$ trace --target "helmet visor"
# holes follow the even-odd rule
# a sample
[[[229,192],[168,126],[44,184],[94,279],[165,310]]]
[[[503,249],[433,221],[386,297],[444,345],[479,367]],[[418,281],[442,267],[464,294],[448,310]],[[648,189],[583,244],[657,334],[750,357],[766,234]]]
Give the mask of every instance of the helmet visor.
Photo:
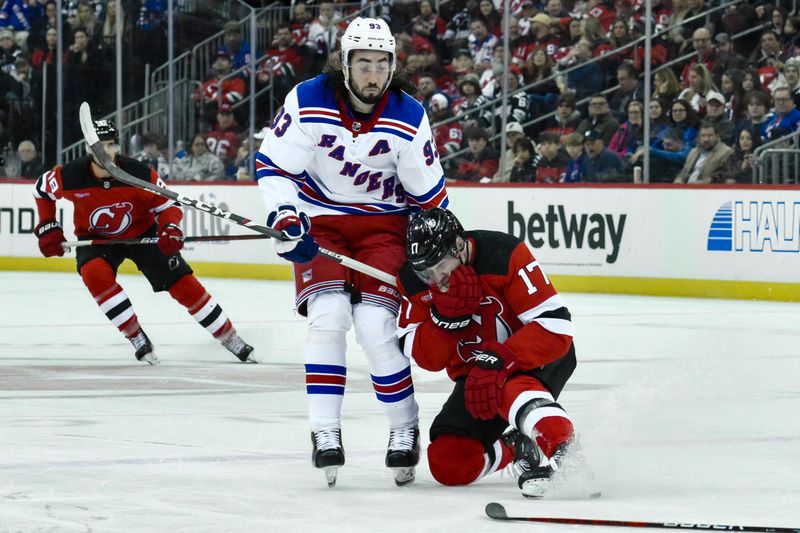
[[[437,287],[443,290],[447,290],[450,274],[462,263],[458,251],[454,250],[447,254],[435,264],[423,270],[415,271],[419,278],[430,287]]]

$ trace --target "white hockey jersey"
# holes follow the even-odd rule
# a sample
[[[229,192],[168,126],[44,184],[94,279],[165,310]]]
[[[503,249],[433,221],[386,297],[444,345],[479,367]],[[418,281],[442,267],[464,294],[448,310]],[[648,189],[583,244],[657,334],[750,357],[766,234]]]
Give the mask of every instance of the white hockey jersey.
[[[291,91],[273,121],[256,156],[256,176],[268,210],[272,211],[282,204],[292,204],[310,216],[352,214],[359,215],[382,214],[401,214],[436,207],[447,207],[448,201],[443,172],[425,111],[417,101],[405,93],[386,92],[368,121],[354,118],[342,100],[337,98],[327,76],[323,74],[299,84]]]

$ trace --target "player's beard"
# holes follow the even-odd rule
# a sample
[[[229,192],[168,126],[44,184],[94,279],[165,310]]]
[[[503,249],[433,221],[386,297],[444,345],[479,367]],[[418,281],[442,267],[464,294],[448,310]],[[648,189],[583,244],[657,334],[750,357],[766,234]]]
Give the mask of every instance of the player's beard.
[[[371,85],[365,88],[374,89],[376,90],[370,90],[369,95],[363,93],[364,91],[354,87],[353,92],[354,96],[360,101],[368,105],[372,105],[376,104],[381,97],[383,93],[377,85]]]

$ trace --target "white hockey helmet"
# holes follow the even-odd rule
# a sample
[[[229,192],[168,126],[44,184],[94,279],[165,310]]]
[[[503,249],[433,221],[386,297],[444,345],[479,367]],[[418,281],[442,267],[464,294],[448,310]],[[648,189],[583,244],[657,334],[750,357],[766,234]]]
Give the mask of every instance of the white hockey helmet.
[[[390,72],[384,91],[388,88],[396,68],[396,42],[386,22],[382,19],[357,17],[349,24],[340,41],[341,49],[341,56],[345,85],[350,93],[355,97],[349,85],[349,63],[350,53],[355,50],[380,51],[389,53]]]

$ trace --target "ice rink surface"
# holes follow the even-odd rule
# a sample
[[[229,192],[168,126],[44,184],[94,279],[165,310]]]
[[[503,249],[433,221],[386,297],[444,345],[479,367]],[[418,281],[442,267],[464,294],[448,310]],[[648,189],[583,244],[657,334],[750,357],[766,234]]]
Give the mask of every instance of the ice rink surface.
[[[515,531],[604,533],[612,528],[493,522],[483,512],[488,501],[505,503],[509,514],[631,520],[696,522],[800,528],[800,304],[565,294],[577,329],[578,369],[559,400],[572,417],[603,494],[599,499],[524,500],[512,479],[496,474],[466,488],[445,488],[433,481],[423,456],[414,485],[397,488],[383,464],[388,428],[371,388],[363,354],[350,336],[348,386],[344,404],[343,438],[348,460],[334,489],[327,488],[323,474],[311,467],[302,363],[304,319],[293,314],[290,282],[201,279],[266,365],[241,364],[206,333],[166,294],[153,295],[142,276],[119,277],[163,363],[155,368],[134,361],[132,348],[100,312],[76,274],[1,273],[0,287],[0,531],[197,532],[450,532]],[[415,367],[414,377],[425,447],[428,427],[452,387],[445,374],[430,374]]]

